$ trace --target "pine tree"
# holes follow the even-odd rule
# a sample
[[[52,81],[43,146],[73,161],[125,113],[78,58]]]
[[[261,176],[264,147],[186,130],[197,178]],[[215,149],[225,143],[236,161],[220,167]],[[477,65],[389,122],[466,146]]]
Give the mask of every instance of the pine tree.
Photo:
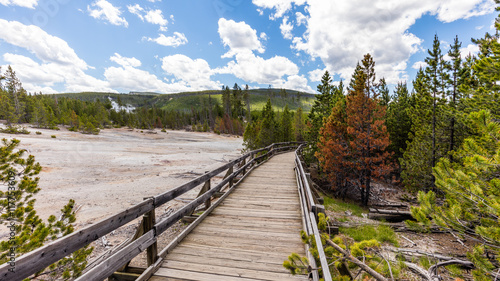
[[[304,115],[303,111],[301,107],[299,107],[295,113],[294,117],[293,126],[294,130],[295,140],[299,142],[303,142],[305,139],[304,133],[305,134],[306,127],[303,114]]]
[[[317,150],[316,143],[318,142],[320,129],[326,119],[331,113],[334,102],[333,94],[334,90],[334,86],[332,84],[332,79],[328,71],[326,71],[322,77],[321,82],[317,87],[317,91],[321,94],[315,96],[316,100],[315,100],[310,112],[308,116],[308,124],[307,141],[311,143],[313,153]]]
[[[246,83],[243,95],[243,97],[246,107],[246,120],[247,122],[251,122],[251,115],[250,100],[250,96],[248,83],[247,85]]]
[[[287,142],[294,141],[294,133],[292,124],[293,120],[292,121],[293,116],[288,107],[288,105],[286,105],[284,109],[283,113],[281,116],[279,130],[280,128],[281,142]]]
[[[432,114],[433,98],[429,88],[428,78],[425,74],[424,70],[420,69],[417,73],[416,79],[413,82],[414,94],[414,102],[406,111],[412,123],[406,150],[404,151],[402,159],[400,159],[401,169],[401,175],[405,187],[411,191],[427,190],[433,186],[432,169]]]
[[[34,195],[40,191],[38,184],[39,180],[37,176],[41,170],[40,164],[36,162],[33,155],[25,156],[26,151],[18,148],[20,141],[15,139],[9,141],[3,138],[0,150],[0,181],[5,188],[0,193],[0,197],[4,198],[0,203],[0,223],[8,224],[14,228],[16,234],[12,239],[0,242],[0,265],[10,260],[11,250],[14,246],[16,256],[32,251],[61,236],[68,235],[74,231],[75,214],[73,210],[75,203],[72,199],[63,207],[61,219],[57,220],[53,214],[45,223],[36,213]],[[61,277],[65,280],[76,278],[81,274],[87,263],[86,259],[92,253],[92,248],[87,246],[71,254],[67,257],[39,272],[34,276],[41,276],[48,275],[52,280]]]
[[[262,119],[259,132],[257,137],[257,141],[258,147],[265,147],[275,142],[279,137],[279,135],[275,118],[275,113],[272,107],[271,101],[269,98],[262,111]]]
[[[450,50],[448,54],[451,59],[450,67],[452,79],[452,88],[451,95],[448,99],[448,115],[450,120],[449,131],[449,146],[448,151],[450,152],[454,151],[456,147],[459,142],[459,137],[457,131],[462,122],[461,121],[459,115],[460,114],[458,105],[461,100],[460,83],[460,74],[463,72],[462,67],[462,62],[460,49],[463,44],[459,41],[457,36],[454,41],[453,45],[450,46]],[[451,152],[450,155],[450,160],[454,160]]]
[[[361,194],[361,200],[364,205],[368,204],[372,180],[385,178],[395,168],[388,162],[391,156],[386,150],[389,144],[389,137],[385,123],[385,107],[379,104],[377,86],[375,80],[374,61],[369,53],[357,66],[350,84],[349,90],[345,105],[345,114],[343,110],[341,101],[337,103],[321,132],[321,137],[318,146],[319,150],[315,155],[319,159],[323,171],[328,174],[332,185],[338,184],[341,180],[359,189]],[[338,167],[342,168],[340,172]]]
[[[382,78],[379,83],[378,86],[378,91],[380,94],[380,104],[387,107],[389,104],[391,100],[391,98],[389,94],[389,90],[386,83],[385,78]]]
[[[489,272],[494,268],[491,263],[484,255],[485,247],[497,257],[500,253],[500,224],[498,219],[500,215],[500,181],[498,177],[500,173],[500,124],[494,121],[491,113],[484,110],[472,113],[468,116],[478,132],[477,136],[468,138],[464,143],[459,151],[461,158],[460,163],[451,163],[447,157],[442,157],[433,171],[436,179],[436,188],[445,195],[445,204],[437,204],[435,192],[429,191],[428,193],[418,192],[420,207],[412,207],[412,215],[418,220],[418,224],[409,222],[411,227],[424,228],[430,226],[430,218],[441,227],[447,231],[454,232],[461,236],[476,239],[481,242],[468,254],[469,259],[477,266],[473,273],[475,280],[493,280],[491,279],[475,279],[489,276]]]
[[[496,34],[494,35],[486,34],[484,38],[473,40],[480,48],[479,58],[473,66],[474,73],[477,78],[478,86],[476,91],[474,91],[472,99],[469,102],[474,109],[485,109],[490,111],[496,119],[500,119],[500,84],[497,82],[500,81],[500,43],[498,42],[500,29],[500,14],[495,21]],[[500,12],[500,6],[497,6],[496,10]],[[494,0],[498,5],[499,1]]]
[[[394,153],[394,158],[397,159],[403,157],[403,152],[406,150],[412,125],[412,121],[408,113],[407,109],[412,106],[412,98],[408,91],[406,83],[401,82],[396,86],[393,98],[387,109],[386,123],[391,142],[388,150]]]
[[[426,73],[429,78],[429,84],[432,95],[432,157],[431,165],[434,167],[438,158],[439,158],[437,143],[439,138],[438,133],[439,120],[438,115],[442,113],[439,107],[443,102],[446,95],[447,76],[445,71],[447,67],[447,65],[443,57],[440,46],[440,42],[437,35],[435,35],[432,50],[428,50],[428,57],[424,60],[428,65],[425,70]]]

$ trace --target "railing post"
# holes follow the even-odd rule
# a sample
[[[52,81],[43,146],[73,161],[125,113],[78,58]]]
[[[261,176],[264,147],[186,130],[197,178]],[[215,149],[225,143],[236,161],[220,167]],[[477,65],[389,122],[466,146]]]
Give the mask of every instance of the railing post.
[[[321,213],[325,214],[326,216],[326,211],[324,205],[318,204],[315,203],[312,207],[312,210],[314,214],[317,221],[319,221],[319,217],[318,214]],[[310,173],[305,173],[306,179],[311,190],[311,195],[313,195],[313,200],[316,201],[317,201],[317,198],[314,198],[313,192],[312,187],[313,189],[313,183],[311,179]]]
[[[203,193],[208,192],[211,188],[211,179],[208,179],[205,183],[202,189],[203,191]],[[211,204],[211,198],[208,198],[205,202],[205,208],[206,210],[210,208]],[[205,172],[208,173],[208,172],[209,171]]]
[[[227,176],[231,176],[233,173],[233,166],[232,166],[228,169]],[[228,185],[230,189],[233,185],[233,179],[231,179],[228,184]]]
[[[156,223],[155,208],[152,208],[154,209],[150,211],[143,216],[143,223],[144,233],[146,233],[152,229]],[[157,251],[157,242],[155,241],[152,245],[147,248],[147,265],[148,267],[156,262],[157,258],[158,258]],[[144,199],[148,199],[150,198],[146,198]]]
[[[241,165],[242,165],[243,168],[246,164],[246,158],[244,158]],[[243,177],[246,173],[246,168],[244,168],[242,172]]]

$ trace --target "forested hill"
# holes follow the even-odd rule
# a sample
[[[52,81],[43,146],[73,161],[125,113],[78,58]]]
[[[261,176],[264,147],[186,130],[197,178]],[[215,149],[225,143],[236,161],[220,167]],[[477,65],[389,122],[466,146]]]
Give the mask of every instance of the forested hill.
[[[98,92],[64,93],[54,95],[54,97],[64,97],[86,101],[94,101],[99,100],[104,101],[110,98],[119,104],[127,105],[128,104],[136,108],[154,106],[161,109],[187,112],[207,106],[212,102],[222,104],[222,90],[212,90],[208,91],[186,92],[171,94],[162,94],[150,92],[132,92],[125,94]],[[308,112],[312,106],[316,95],[297,91],[285,89],[248,89],[251,110],[261,110],[264,106],[268,99],[272,100],[273,107],[278,111],[288,105],[289,109],[295,111],[301,106],[304,112]]]

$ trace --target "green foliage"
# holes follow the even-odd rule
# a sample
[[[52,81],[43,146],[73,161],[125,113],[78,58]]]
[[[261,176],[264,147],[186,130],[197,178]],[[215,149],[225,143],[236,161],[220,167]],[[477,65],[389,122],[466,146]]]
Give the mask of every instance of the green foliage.
[[[354,271],[358,270],[357,265],[348,261],[346,257],[330,245],[326,244],[326,240],[329,239],[351,255],[360,259],[375,270],[387,276],[389,275],[389,267],[385,261],[378,254],[381,244],[385,242],[398,246],[397,238],[394,232],[390,227],[384,226],[380,226],[376,228],[369,226],[349,229],[341,228],[340,230],[342,234],[332,237],[325,233],[329,218],[320,213],[318,216],[318,228],[321,232],[321,241],[325,254],[330,265],[329,270],[332,275],[332,280],[351,280],[347,271]],[[307,260],[293,252],[283,264],[292,274],[305,274],[308,267]],[[314,258],[317,266],[321,265],[316,243],[318,243],[313,235],[308,235],[303,231],[301,231],[301,238],[303,242],[310,245],[310,252]],[[394,278],[399,276],[402,266],[394,263],[391,267]],[[324,271],[319,267],[320,277]]]
[[[360,242],[362,241],[374,239],[379,242],[382,243],[386,242],[391,244],[395,246],[398,246],[397,236],[390,226],[380,225],[376,227],[368,225],[364,225],[366,226],[361,226],[353,228],[344,228],[342,227],[338,230],[342,233],[352,238],[356,241]]]
[[[38,184],[39,180],[37,176],[42,168],[32,155],[25,157],[25,150],[18,148],[20,141],[15,139],[10,141],[3,138],[0,150],[0,181],[6,189],[0,190],[0,222],[8,226],[13,233],[8,240],[0,242],[0,264],[8,262],[12,257],[16,257],[40,247],[48,242],[69,234],[74,231],[75,215],[73,209],[75,203],[72,199],[61,210],[61,215],[59,220],[53,215],[45,222],[36,213],[34,195],[40,191]],[[87,264],[86,260],[93,248],[85,247],[52,265],[45,271],[38,272],[36,276],[48,275],[52,278],[62,277],[65,281],[79,276]]]
[[[51,138],[56,138],[56,135],[51,135]]]
[[[362,217],[363,212],[364,213],[368,213],[368,209],[356,203],[352,203],[348,201],[342,200],[328,196],[323,196],[324,200],[324,205],[326,209],[335,212],[342,212],[349,211],[354,215],[360,217]]]
[[[436,205],[435,194],[431,192],[419,194],[420,207],[412,209],[412,213],[421,227],[430,226],[429,217],[442,228],[455,231],[462,235],[472,236],[482,241],[485,247],[498,254],[500,245],[500,223],[498,219],[500,215],[500,181],[497,177],[500,173],[500,124],[492,120],[492,115],[486,111],[470,113],[469,119],[474,125],[479,135],[466,139],[459,152],[462,160],[458,163],[452,164],[448,158],[442,158],[433,170],[437,189],[445,195],[445,204],[441,206]],[[491,269],[487,261],[481,258],[483,252],[482,248],[476,248],[470,257],[480,271],[485,272]]]
[[[345,99],[340,97],[333,107],[327,120],[323,123],[319,133],[319,138],[315,155],[323,172],[334,190],[341,194],[345,194],[349,188],[359,191],[362,205],[368,205],[372,180],[386,180],[395,167],[391,160],[391,154],[386,150],[390,143],[385,122],[386,112],[384,107],[379,104],[377,88],[379,84],[375,82],[376,77],[374,69],[375,63],[370,54],[366,54],[361,62],[357,65],[350,84],[348,94]]]
[[[18,126],[8,126],[8,127],[4,129],[0,129],[1,134],[2,133],[11,134],[30,134],[30,131],[26,130],[26,128]]]
[[[391,143],[388,148],[388,150],[394,153],[394,158],[397,159],[403,157],[403,152],[406,150],[412,126],[412,120],[409,115],[407,109],[413,105],[414,98],[409,94],[406,83],[399,83],[396,87],[394,95],[391,102],[388,104],[386,120],[387,130],[389,134]]]

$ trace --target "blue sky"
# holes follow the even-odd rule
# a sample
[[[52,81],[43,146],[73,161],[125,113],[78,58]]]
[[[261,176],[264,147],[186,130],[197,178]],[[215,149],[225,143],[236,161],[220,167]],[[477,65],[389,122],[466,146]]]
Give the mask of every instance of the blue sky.
[[[3,70],[11,64],[27,91],[49,93],[91,91],[104,91],[126,93],[133,91],[148,91],[167,93],[213,89],[220,89],[222,85],[247,84],[252,88],[268,87],[287,88],[314,93],[324,70],[330,71],[337,83],[340,79],[349,80],[356,64],[368,52],[374,56],[378,78],[385,77],[389,84],[405,81],[411,82],[432,44],[434,35],[438,34],[445,52],[457,34],[462,42],[463,54],[475,53],[479,50],[470,40],[490,32],[496,15],[493,0],[278,0],[122,0],[102,0],[82,1],[60,0],[0,0],[0,64]]]

